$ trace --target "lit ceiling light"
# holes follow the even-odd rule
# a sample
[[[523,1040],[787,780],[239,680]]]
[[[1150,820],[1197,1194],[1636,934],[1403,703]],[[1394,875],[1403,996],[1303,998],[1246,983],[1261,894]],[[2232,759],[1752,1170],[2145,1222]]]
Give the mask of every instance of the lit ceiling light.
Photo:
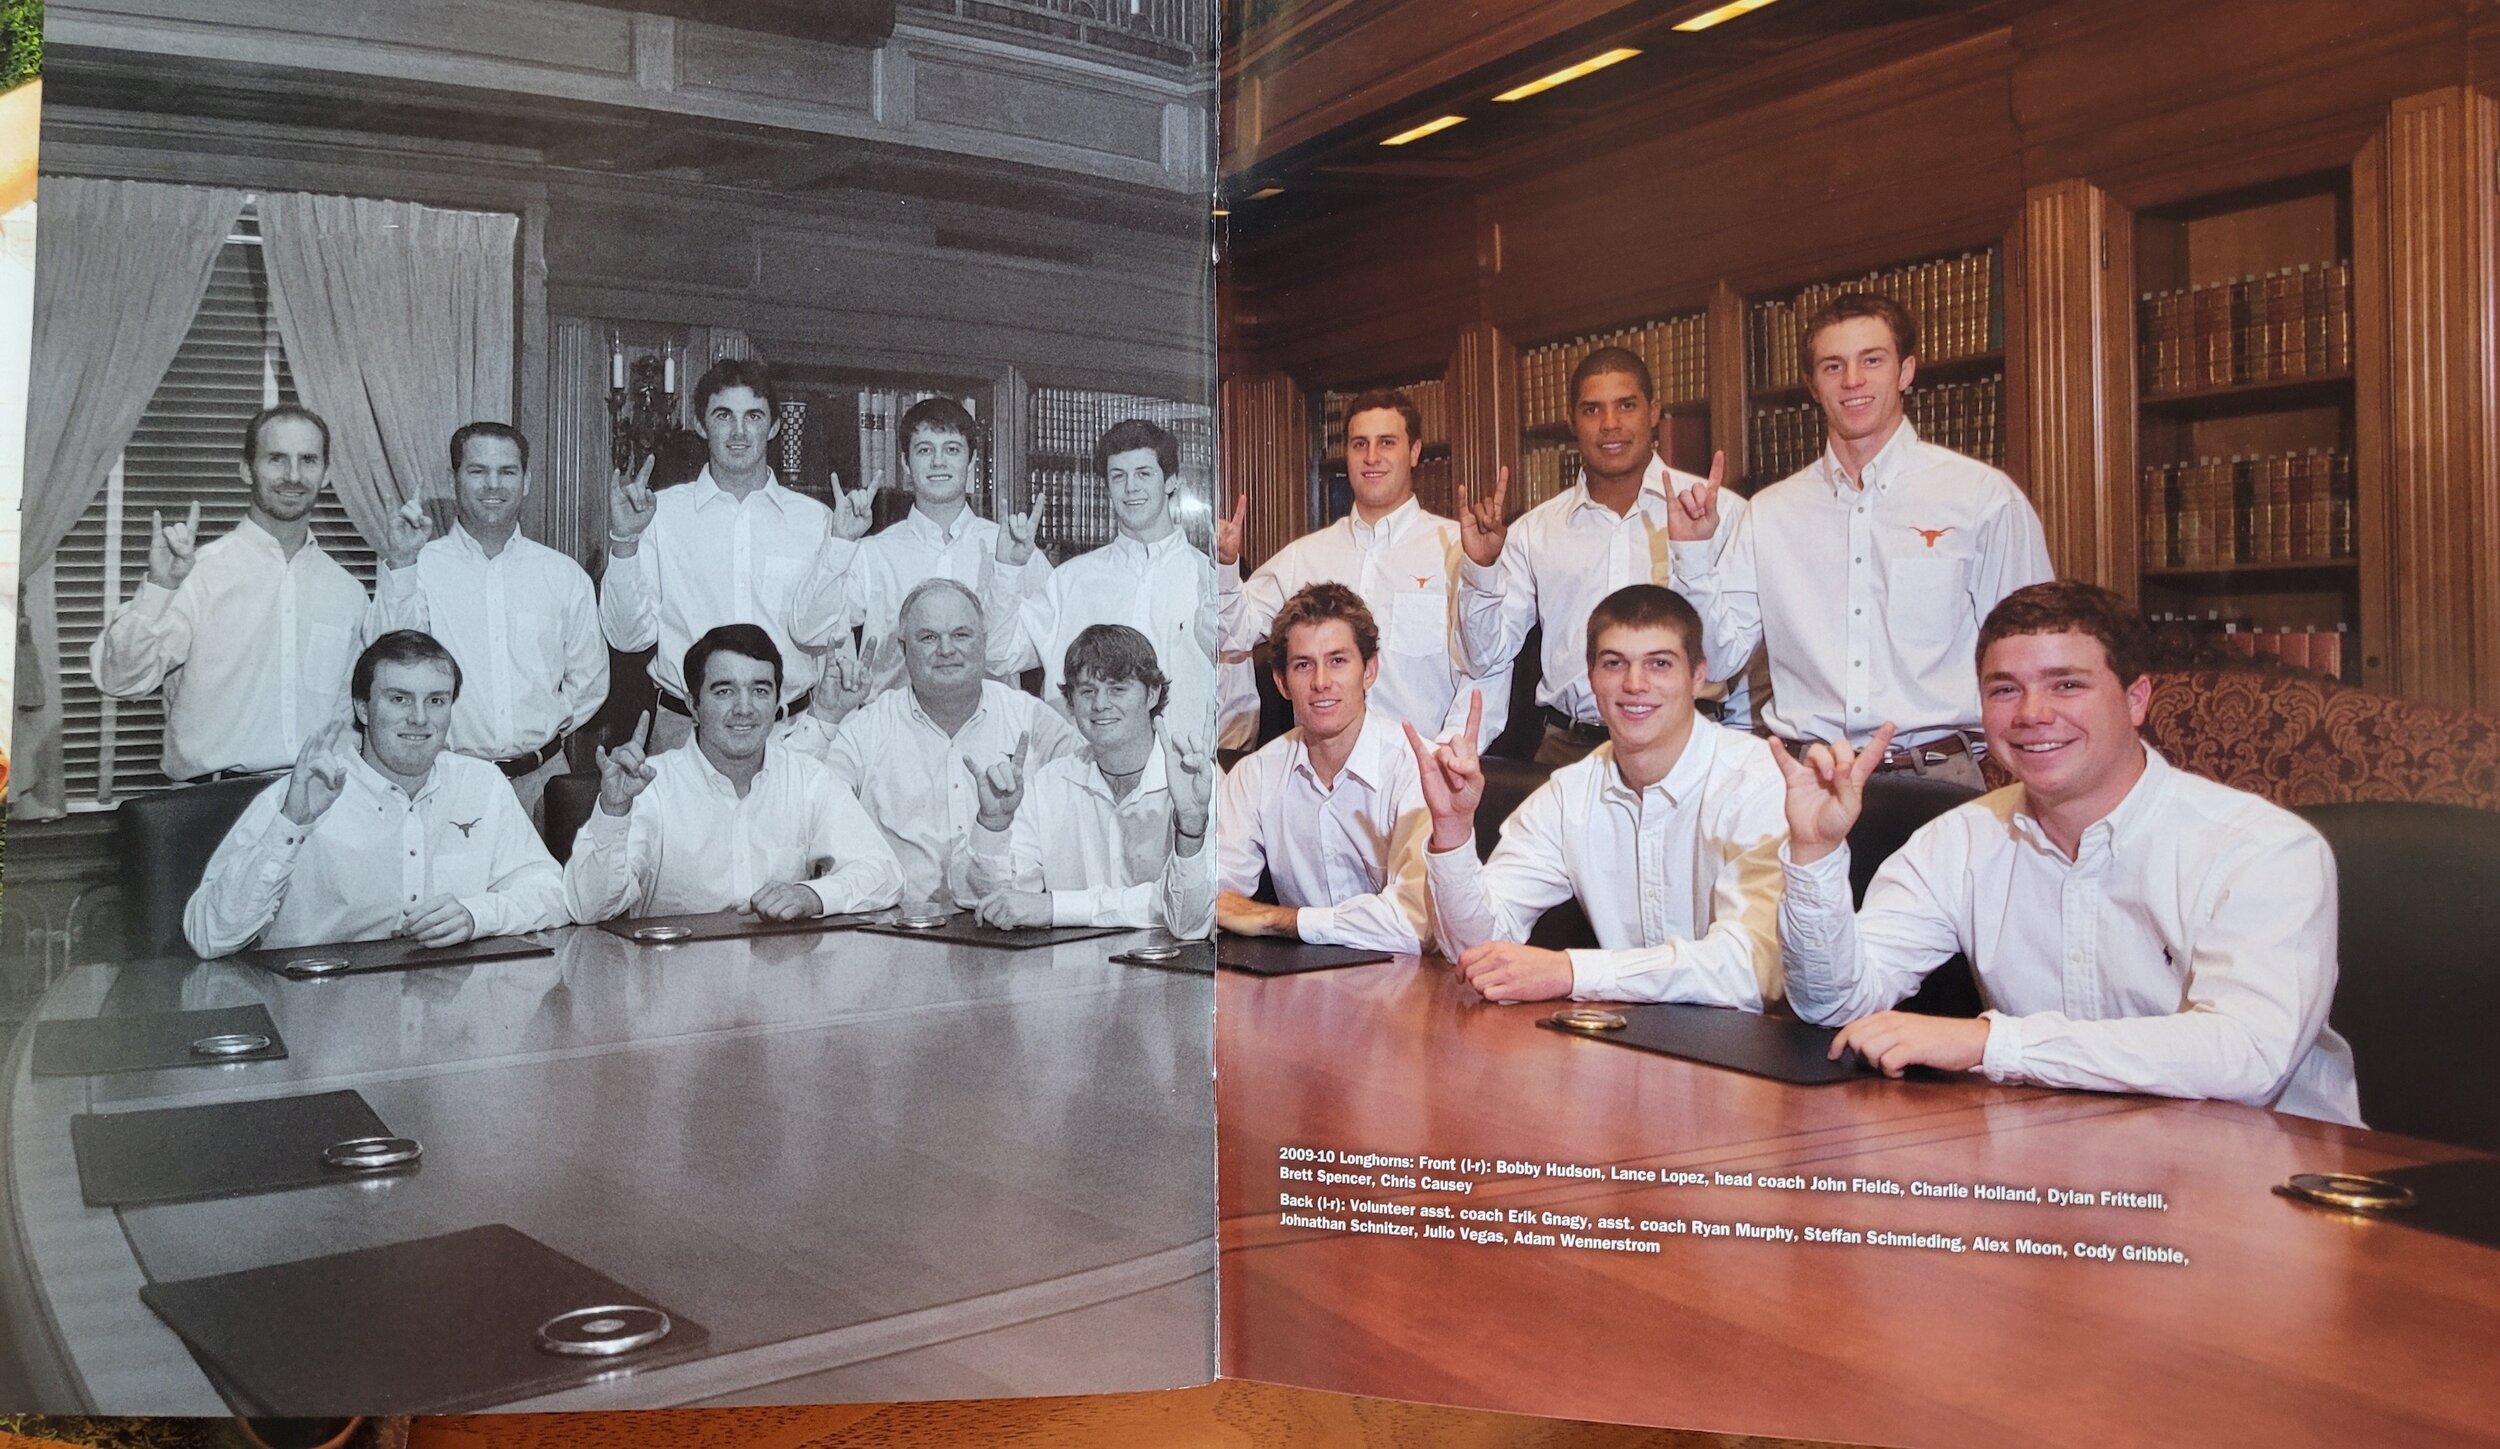
[[[1384,146],[1399,146],[1448,129],[1464,122],[1466,117],[1458,115],[1446,115],[1383,140],[1380,144]]]
[[[1695,32],[1707,29],[1770,4],[1774,0],[1732,0],[1724,4],[1675,25],[1673,29],[1679,32]]]
[[[1554,88],[1639,55],[1640,51],[1634,48],[1617,48],[1539,78],[1496,96],[1495,101],[1507,102],[1520,100]]]
[[[1282,194],[1283,188],[1274,186],[1269,186],[1249,194],[1247,200],[1263,200]]]

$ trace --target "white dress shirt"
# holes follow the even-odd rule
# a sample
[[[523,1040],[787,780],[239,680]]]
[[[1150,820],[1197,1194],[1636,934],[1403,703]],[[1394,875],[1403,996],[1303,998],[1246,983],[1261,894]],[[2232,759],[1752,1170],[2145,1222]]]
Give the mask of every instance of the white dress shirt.
[[[1094,624],[1121,624],[1137,629],[1154,645],[1159,665],[1172,683],[1163,718],[1170,724],[1212,740],[1217,727],[1218,667],[1215,648],[1213,565],[1177,527],[1150,545],[1123,535],[1056,568],[1041,589],[1021,593],[1022,580],[994,577],[988,607],[994,646],[1001,633],[1009,637],[1007,662],[1018,670],[1038,664],[1045,674],[1044,697],[1059,701],[1066,650],[1082,630]]]
[[[974,824],[970,885],[978,895],[1000,888],[1049,893],[1053,925],[1163,926],[1177,936],[1202,939],[1213,931],[1217,846],[1206,840],[1195,856],[1183,857],[1173,851],[1173,814],[1163,749],[1151,751],[1142,775],[1126,799],[1117,801],[1089,749],[1029,770],[1024,795],[1008,830],[999,832]]]
[[[2327,1024],[2338,973],[2336,865],[2326,841],[2304,821],[2256,796],[2177,770],[2147,747],[2145,774],[2112,813],[2086,830],[2070,862],[2026,813],[2020,785],[1989,793],[1929,823],[1878,869],[1860,910],[1852,914],[1846,848],[1807,866],[1789,865],[1780,925],[1791,1003],[1804,1019],[1836,1026],[1894,1005],[1957,951],[1972,961],[1991,1025],[1980,1070],[1992,1081],[2229,1100],[2359,1126],[2352,1051]]]
[[[1431,927],[1423,856],[1431,825],[1413,757],[1399,723],[1368,709],[1351,752],[1332,785],[1319,781],[1297,727],[1236,764],[1223,781],[1217,821],[1220,849],[1219,886],[1247,896],[1257,890],[1262,868],[1271,875],[1279,903],[1297,909],[1296,934],[1302,941],[1405,953],[1423,952]]]
[[[1558,770],[1508,818],[1490,858],[1479,867],[1474,841],[1449,852],[1427,852],[1435,927],[1444,953],[1453,957],[1486,940],[1524,941],[1542,912],[1576,895],[1602,949],[1571,949],[1574,998],[1715,1004],[1757,1011],[1782,994],[1777,928],[1781,847],[1786,839],[1783,780],[1765,742],[1696,715],[1691,738],[1665,778],[1635,793],[1615,766],[1611,743]]]
[[[1314,584],[1333,581],[1352,589],[1370,609],[1380,633],[1380,672],[1367,700],[1371,710],[1431,737],[1465,725],[1470,691],[1481,690],[1485,706],[1480,738],[1488,741],[1502,732],[1511,684],[1508,666],[1480,680],[1467,672],[1456,637],[1459,574],[1463,556],[1457,522],[1425,512],[1412,497],[1374,524],[1352,514],[1284,546],[1244,581],[1238,562],[1217,568],[1224,649],[1245,652],[1269,638],[1274,618],[1288,598]]]
[[[1084,740],[1066,718],[1039,699],[992,680],[983,683],[980,705],[951,737],[929,716],[910,687],[879,694],[841,720],[828,737],[819,734],[812,746],[881,828],[902,867],[904,900],[951,900],[968,905],[971,893],[964,874],[980,798],[970,768],[986,769],[1007,759],[1021,740],[1026,742],[1025,771],[1083,750]],[[802,728],[783,740],[785,746],[808,747],[808,732]],[[823,726],[810,715],[801,725]]]
[[[865,644],[897,634],[902,601],[923,581],[943,576],[971,589],[977,599],[990,600],[999,526],[964,507],[949,527],[915,506],[902,520],[845,550],[838,548],[803,583],[793,603],[803,641],[819,646],[833,642],[834,631],[861,628]],[[988,670],[993,678],[1012,680],[1017,632],[1004,621],[992,621]],[[1046,590],[1052,568],[1038,549],[1017,572],[1011,589],[1020,596]],[[873,686],[882,690],[902,687],[905,676],[897,660]]]
[[[821,657],[794,644],[793,598],[831,533],[831,510],[770,480],[739,500],[716,485],[707,466],[694,481],[655,493],[655,513],[631,559],[611,559],[604,576],[599,604],[602,627],[613,646],[627,652],[658,646],[649,671],[656,685],[684,700],[683,655],[694,641],[718,625],[742,621],[763,627],[783,655],[782,699],[786,704],[809,693],[821,673]]]
[[[1706,621],[1712,672],[1764,646],[1773,684],[1766,718],[1773,732],[1789,739],[1848,739],[1861,745],[1881,723],[1892,721],[1903,744],[1979,727],[1980,711],[1974,658],[1980,624],[1999,600],[2020,587],[2054,578],[2037,512],[2006,473],[1920,439],[1907,421],[1863,469],[1864,489],[1851,486],[1829,448],[1814,464],[1760,492],[1744,515],[1723,521],[1716,540],[1673,545],[1680,586]]]
[[[463,682],[449,722],[450,749],[492,761],[527,754],[584,724],[603,704],[608,686],[608,648],[599,626],[594,593],[587,573],[568,556],[514,533],[493,557],[457,522],[446,535],[427,544],[409,568],[381,568],[364,636],[368,642],[393,629],[423,630],[443,644],[460,666]]]
[[[281,947],[389,938],[409,908],[447,892],[471,914],[479,937],[512,935],[566,923],[563,876],[500,771],[486,762],[444,751],[413,797],[356,755],[346,765],[340,796],[308,826],[298,826],[282,813],[290,780],[281,777],[258,795],[221,842],[184,911],[184,932],[195,953],[206,958],[227,954],[253,943]]]
[[[893,853],[848,788],[836,781],[822,762],[800,751],[771,746],[746,795],[715,768],[696,740],[652,758],[656,774],[622,817],[594,806],[563,873],[573,919],[586,924],[616,917],[707,913],[746,905],[764,886],[804,882],[814,891],[825,914],[864,911],[894,905],[900,897],[902,873]]]
[[[1635,506],[1623,516],[1589,497],[1585,469],[1573,487],[1529,510],[1510,525],[1501,554],[1492,566],[1479,566],[1461,553],[1459,632],[1465,670],[1482,679],[1509,668],[1532,626],[1543,625],[1538,703],[1588,725],[1601,722],[1587,679],[1586,625],[1593,608],[1608,595],[1629,585],[1651,583],[1682,589],[1681,573],[1670,566],[1668,511],[1672,500],[1704,479],[1670,468],[1653,452]],[[1711,697],[1724,690],[1731,718],[1750,720],[1751,707],[1742,672],[1750,653],[1737,655],[1727,668],[1715,652],[1710,658]],[[1725,539],[1745,512],[1745,499],[1722,491],[1717,539]]]
[[[122,700],[142,697],[163,686],[166,712],[161,768],[170,779],[188,780],[222,770],[256,771],[290,767],[308,738],[345,713],[356,635],[368,604],[364,589],[308,536],[290,559],[272,534],[248,519],[231,532],[199,547],[191,571],[173,591],[145,581],[98,635],[88,651],[91,674],[100,692]]]

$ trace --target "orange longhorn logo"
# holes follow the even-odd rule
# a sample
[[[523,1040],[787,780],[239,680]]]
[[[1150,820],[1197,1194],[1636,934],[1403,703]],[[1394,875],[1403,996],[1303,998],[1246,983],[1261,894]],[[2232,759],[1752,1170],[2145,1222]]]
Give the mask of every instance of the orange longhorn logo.
[[[1922,538],[1927,548],[1932,549],[1943,535],[1951,531],[1950,527],[1934,529],[1914,529]]]

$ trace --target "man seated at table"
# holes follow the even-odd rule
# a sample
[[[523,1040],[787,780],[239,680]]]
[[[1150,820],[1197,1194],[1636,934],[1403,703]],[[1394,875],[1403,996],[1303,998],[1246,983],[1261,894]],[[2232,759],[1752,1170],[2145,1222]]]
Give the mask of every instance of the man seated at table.
[[[1429,828],[1413,758],[1398,736],[1398,723],[1372,713],[1368,702],[1380,670],[1378,625],[1362,598],[1342,583],[1307,586],[1283,602],[1271,624],[1277,686],[1294,707],[1295,727],[1234,767],[1224,778],[1219,816],[1219,925],[1231,932],[1405,953],[1422,952],[1430,924],[1421,846]],[[1265,869],[1281,905],[1250,900]]]
[[[1812,745],[1802,763],[1781,753],[1790,835],[1780,933],[1791,1004],[1805,1020],[1842,1027],[1833,1055],[1849,1047],[1892,1076],[1911,1066],[1980,1073],[1997,1082],[2224,1099],[2358,1126],[2357,1092],[2350,1047],[2326,1024],[2338,974],[2335,859],[2315,829],[2263,799],[2173,768],[2139,738],[2152,690],[2148,628],[2124,599],[2088,584],[2058,581],[2017,589],[1991,609],[1978,636],[1977,663],[1985,740],[2016,781],[1927,824],[1881,866],[1853,914],[1846,837],[1892,727],[1855,752],[1843,741]],[[1972,961],[1988,1011],[1978,1019],[1939,1018],[1889,1010],[1957,951]]]
[[[1161,722],[1172,689],[1147,636],[1125,625],[1095,624],[1081,631],[1067,648],[1060,673],[1062,696],[1088,748],[1026,772],[1014,757],[981,772],[969,883],[979,897],[977,919],[992,926],[1161,926],[1182,937],[1204,937],[1214,928],[1215,856],[1205,848],[1214,770],[1213,751],[1203,737]]]
[[[896,623],[907,689],[879,691],[871,670],[847,658],[830,667],[809,714],[796,724],[783,744],[817,753],[875,820],[902,865],[904,900],[972,903],[962,874],[979,805],[979,775],[993,766],[1038,767],[1084,748],[1085,741],[1065,717],[1039,698],[984,677],[988,631],[974,590],[940,576],[918,583],[903,600]]]
[[[382,635],[360,653],[351,672],[352,721],[334,721],[305,742],[290,773],[257,795],[219,846],[184,911],[184,935],[198,956],[218,957],[253,943],[276,947],[401,937],[426,948],[544,928],[566,921],[562,876],[501,772],[490,762],[445,751],[449,725],[462,682],[458,665],[439,642],[420,631],[400,630]]]
[[[1588,999],[1704,1003],[1758,1010],[1781,994],[1775,923],[1782,835],[1782,779],[1762,740],[1703,718],[1693,702],[1706,677],[1701,619],[1681,596],[1655,584],[1633,584],[1604,597],[1588,618],[1585,647],[1588,681],[1609,739],[1557,771],[1506,820],[1490,859],[1479,866],[1472,825],[1484,785],[1472,718],[1466,731],[1435,747],[1408,729],[1432,823],[1427,856],[1434,932],[1462,979],[1490,1000]],[[1522,944],[1544,911],[1576,896],[1597,937],[1599,949],[1547,950]]]
[[[780,652],[764,629],[735,622],[711,628],[685,652],[683,677],[690,682],[695,747],[647,756],[639,726],[633,739],[598,754],[601,793],[563,874],[573,919],[587,923],[625,915],[696,914],[736,908],[775,922],[891,907],[900,897],[903,875],[894,854],[849,789],[820,761],[799,750],[769,747],[783,683]]]

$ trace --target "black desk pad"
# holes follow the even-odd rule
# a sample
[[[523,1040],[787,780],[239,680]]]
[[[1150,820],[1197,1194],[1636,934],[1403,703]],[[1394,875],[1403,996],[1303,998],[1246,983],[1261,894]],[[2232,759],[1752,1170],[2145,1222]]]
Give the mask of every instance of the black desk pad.
[[[969,912],[960,912],[950,916],[944,925],[932,928],[913,928],[885,922],[868,923],[857,928],[866,932],[1016,950],[1055,945],[1125,932],[1136,928],[1111,926],[1084,926],[1008,929],[980,925]]]
[[[2372,1214],[2376,1218],[2491,1247],[2500,1247],[2500,1159],[2476,1158],[2381,1172],[2372,1175],[2412,1188],[2419,1201],[2409,1209]]]
[[[1217,964],[1214,942],[1209,941],[1177,942],[1177,954],[1166,959],[1149,959],[1137,954],[1138,947],[1111,954],[1108,959],[1114,963],[1212,976]]]
[[[133,1206],[242,1195],[348,1180],[368,1175],[324,1166],[322,1150],[340,1140],[392,1135],[359,1092],[344,1090],[308,1095],[109,1114],[80,1114],[71,1121],[72,1143],[84,1201],[91,1206]]]
[[[478,1409],[692,1356],[708,1342],[704,1327],[507,1225],[491,1226],[192,1280],[147,1284],[141,1299],[188,1343],[236,1410],[261,1414],[435,1414]],[[605,1304],[660,1308],[673,1321],[669,1334],[645,1348],[610,1357],[567,1357],[537,1347],[537,1327],[561,1313]]]
[[[636,942],[644,945],[677,944],[735,938],[817,933],[855,928],[878,920],[882,913],[837,913],[799,920],[775,921],[733,910],[698,914],[619,918],[599,923],[599,929],[631,941],[636,931],[654,927],[683,927],[690,933],[667,943]]]
[[[1262,976],[1277,976],[1377,963],[1393,959],[1393,953],[1360,948],[1311,944],[1275,938],[1239,936],[1227,932],[1218,937],[1217,962],[1224,968]]]
[[[430,948],[395,938],[357,942],[256,949],[237,953],[233,959],[287,977],[286,963],[308,958],[346,958],[348,969],[332,976],[553,955],[553,947],[527,937],[481,937],[451,946]]]
[[[284,1059],[289,1054],[264,1005],[253,1003],[230,1007],[37,1022],[29,1067],[34,1076],[90,1075]],[[269,1047],[232,1056],[203,1056],[191,1051],[191,1044],[210,1035],[253,1033],[269,1038]]]
[[[1835,1062],[1827,1057],[1836,1030],[1731,1008],[1683,1004],[1601,1005],[1596,1008],[1619,1012],[1629,1019],[1626,1028],[1592,1033],[1564,1028],[1550,1021],[1550,1011],[1570,1005],[1560,1002],[1538,1005],[1548,1013],[1537,1024],[1568,1035],[1645,1050],[1798,1085],[1821,1085],[1875,1074],[1852,1050]]]

